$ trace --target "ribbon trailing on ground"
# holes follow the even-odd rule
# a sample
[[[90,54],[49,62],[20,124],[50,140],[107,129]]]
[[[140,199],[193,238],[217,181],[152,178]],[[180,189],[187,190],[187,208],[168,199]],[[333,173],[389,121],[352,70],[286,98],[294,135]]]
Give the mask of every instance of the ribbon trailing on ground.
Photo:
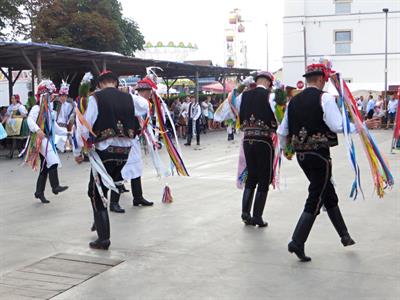
[[[354,172],[354,179],[350,195],[355,199],[360,190],[362,193],[360,178],[360,170],[357,161],[355,149],[353,141],[350,135],[350,121],[354,123],[364,149],[367,158],[369,162],[370,169],[376,192],[379,198],[383,198],[385,189],[392,187],[394,184],[394,179],[392,175],[388,164],[386,160],[379,149],[375,140],[363,122],[360,112],[358,110],[356,102],[347,85],[341,77],[339,73],[335,73],[330,76],[331,81],[337,90],[340,98],[340,105],[342,108],[342,113],[346,145],[348,149],[350,158]]]

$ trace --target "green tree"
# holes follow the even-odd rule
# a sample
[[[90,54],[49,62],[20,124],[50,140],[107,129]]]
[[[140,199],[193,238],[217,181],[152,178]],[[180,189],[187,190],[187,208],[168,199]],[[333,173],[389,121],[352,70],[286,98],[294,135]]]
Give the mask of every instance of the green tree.
[[[144,38],[135,22],[129,19],[123,18],[120,3],[116,0],[50,0],[48,4],[42,5],[38,11],[32,34],[32,41],[45,42],[99,51],[112,51],[119,52],[125,55],[133,55],[134,51],[143,49],[144,42]]]
[[[12,29],[19,28],[20,24],[20,19],[22,18],[22,14],[19,9],[19,6],[25,1],[21,0],[0,0],[0,39],[4,39],[8,37],[13,37],[13,30]],[[10,28],[9,32],[5,32],[7,28]]]

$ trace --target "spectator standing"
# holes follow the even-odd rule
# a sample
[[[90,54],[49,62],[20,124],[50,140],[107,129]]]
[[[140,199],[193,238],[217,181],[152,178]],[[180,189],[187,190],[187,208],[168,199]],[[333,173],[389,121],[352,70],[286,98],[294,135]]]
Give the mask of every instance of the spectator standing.
[[[375,105],[376,101],[374,100],[372,95],[370,95],[369,98],[366,109],[366,117],[367,119],[371,119],[373,117],[374,113]]]
[[[208,96],[206,101],[208,106],[208,126],[209,130],[213,129],[213,125],[214,114],[214,110],[213,106],[211,102],[211,96],[209,99]]]
[[[187,137],[187,143],[185,143],[185,146],[190,146],[193,135],[197,136],[196,137],[197,145],[200,145],[200,124],[201,112],[201,108],[195,97],[191,97],[188,112],[188,116]]]
[[[398,107],[398,100],[396,99],[392,96],[389,101],[388,103],[387,110],[388,116],[387,125],[386,129],[388,129],[390,125],[390,124],[394,124]]]

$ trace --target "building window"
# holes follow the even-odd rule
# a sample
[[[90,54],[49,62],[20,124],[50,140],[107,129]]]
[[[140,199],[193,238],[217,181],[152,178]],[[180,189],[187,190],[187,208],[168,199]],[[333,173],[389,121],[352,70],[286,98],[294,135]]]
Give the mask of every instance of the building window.
[[[339,30],[334,32],[335,49],[335,53],[338,54],[348,54],[351,52],[352,32],[349,30]]]
[[[351,0],[335,0],[335,14],[347,14],[351,13]]]

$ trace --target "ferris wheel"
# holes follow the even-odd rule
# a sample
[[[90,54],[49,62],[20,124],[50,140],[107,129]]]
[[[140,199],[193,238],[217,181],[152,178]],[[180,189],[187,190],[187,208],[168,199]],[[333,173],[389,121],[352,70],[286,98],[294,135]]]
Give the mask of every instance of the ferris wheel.
[[[242,18],[240,10],[237,8],[230,12],[229,19],[229,25],[225,32],[226,45],[225,50],[225,61],[227,67],[238,67],[247,68],[247,44],[244,36],[245,30],[244,21]]]
[[[135,53],[137,57],[146,59],[165,60],[169,61],[182,62],[189,59],[187,58],[199,49],[196,44],[191,42],[187,43],[181,42],[175,43],[171,41],[166,44],[160,41],[155,44],[148,42],[144,45],[144,50]]]

